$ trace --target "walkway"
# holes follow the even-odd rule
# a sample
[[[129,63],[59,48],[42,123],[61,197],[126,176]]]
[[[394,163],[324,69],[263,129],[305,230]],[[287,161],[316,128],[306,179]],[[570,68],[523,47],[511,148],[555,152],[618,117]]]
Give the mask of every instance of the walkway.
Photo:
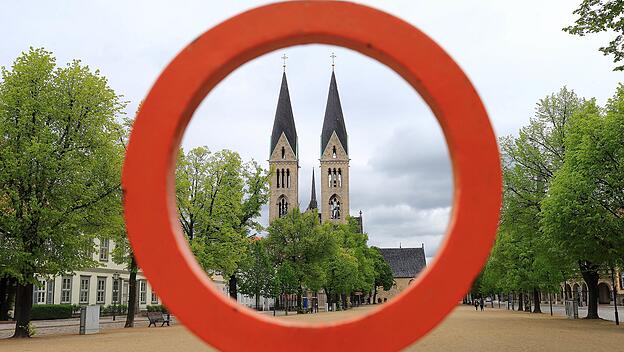
[[[486,308],[485,312],[475,312],[473,308],[466,306],[459,306],[441,325],[420,342],[410,347],[407,351],[447,352],[452,351],[512,352],[519,351],[619,351],[624,345],[624,327],[616,327],[613,323],[604,321],[571,320],[560,317],[551,317],[547,314],[529,314],[498,309]],[[180,325],[167,328],[106,329],[102,333],[94,335],[41,336],[26,340],[0,340],[0,351],[27,352],[55,352],[59,351],[78,352],[142,351],[213,351]],[[339,320],[367,313],[371,307],[360,307],[348,311],[307,315],[291,315],[277,319],[302,320],[321,323]]]

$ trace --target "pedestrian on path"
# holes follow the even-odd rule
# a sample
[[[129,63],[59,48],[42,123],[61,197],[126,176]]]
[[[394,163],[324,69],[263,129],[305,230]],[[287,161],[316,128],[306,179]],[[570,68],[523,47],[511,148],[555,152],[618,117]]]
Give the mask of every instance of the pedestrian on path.
[[[477,299],[474,299],[474,303],[475,311],[478,311],[478,308],[479,304]]]
[[[479,305],[482,312],[484,309],[484,299],[481,297],[479,301]]]

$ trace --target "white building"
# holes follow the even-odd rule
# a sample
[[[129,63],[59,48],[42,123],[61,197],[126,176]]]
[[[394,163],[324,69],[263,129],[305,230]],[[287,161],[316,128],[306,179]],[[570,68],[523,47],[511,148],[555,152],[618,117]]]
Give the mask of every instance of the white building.
[[[97,253],[93,253],[94,259],[101,263],[100,267],[76,271],[71,275],[65,275],[49,280],[40,280],[41,284],[34,288],[33,304],[46,304],[105,305],[122,304],[127,305],[129,293],[129,278],[130,274],[125,265],[114,264],[111,257],[114,241],[106,240],[96,240]],[[148,305],[156,305],[161,304],[159,299],[140,270],[137,274],[137,301],[139,310],[145,310]],[[118,279],[114,280],[117,275]]]
[[[73,275],[64,275],[46,281],[42,279],[39,286],[35,286],[33,296],[33,304],[47,304],[102,305],[107,306],[117,304],[127,305],[129,293],[129,278],[130,274],[125,264],[120,265],[113,262],[111,255],[114,245],[114,240],[96,240],[97,253],[93,253],[93,259],[100,262],[102,266],[95,268],[90,268],[74,272]],[[146,310],[148,305],[160,305],[161,301],[141,271],[137,272],[137,304],[138,310]],[[215,274],[211,278],[219,291],[228,296],[228,286],[221,275]],[[255,297],[238,293],[238,302],[250,308],[255,308]],[[273,307],[273,299],[262,297],[260,303],[263,310],[268,310]],[[113,279],[117,276],[117,280]]]

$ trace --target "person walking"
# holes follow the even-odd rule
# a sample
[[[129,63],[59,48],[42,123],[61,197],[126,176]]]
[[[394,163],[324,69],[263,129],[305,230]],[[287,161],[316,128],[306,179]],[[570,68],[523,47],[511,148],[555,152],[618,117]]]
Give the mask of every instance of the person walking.
[[[479,302],[475,297],[474,302],[475,311],[478,311]]]
[[[479,305],[482,312],[484,309],[484,299],[481,297],[479,301]]]

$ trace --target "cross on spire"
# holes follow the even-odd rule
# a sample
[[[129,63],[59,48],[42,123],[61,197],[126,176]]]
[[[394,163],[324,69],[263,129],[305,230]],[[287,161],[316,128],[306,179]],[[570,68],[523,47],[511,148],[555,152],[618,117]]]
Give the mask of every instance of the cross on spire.
[[[337,57],[333,51],[332,54],[331,53],[330,57],[332,60],[332,70],[334,70],[335,66],[335,58]]]
[[[285,73],[286,65],[286,60],[289,58],[285,55],[287,54],[285,54],[281,57],[283,61],[283,69]]]

